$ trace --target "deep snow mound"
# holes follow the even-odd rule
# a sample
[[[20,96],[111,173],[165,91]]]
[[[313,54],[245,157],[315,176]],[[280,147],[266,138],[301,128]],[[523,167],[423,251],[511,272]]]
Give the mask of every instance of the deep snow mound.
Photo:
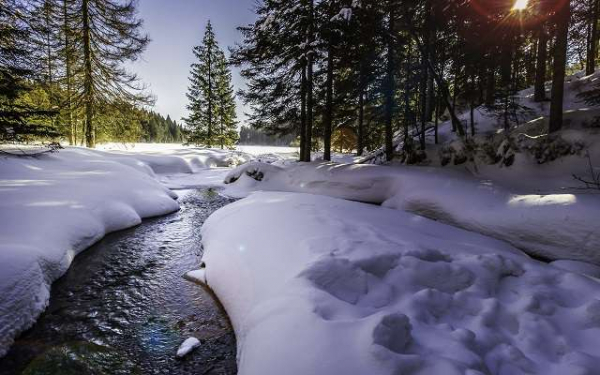
[[[227,206],[211,216],[201,230],[205,247],[206,279],[223,303],[231,318],[238,341],[239,374],[243,375],[266,374],[412,374],[423,375],[494,374],[593,374],[600,364],[600,281],[559,269],[529,258],[506,243],[400,211],[316,195],[261,192]]]
[[[255,190],[298,192],[324,195],[364,202],[381,204],[386,207],[409,211],[432,219],[504,240],[529,253],[548,259],[570,259],[600,264],[600,224],[597,219],[600,215],[600,195],[579,191],[542,194],[512,191],[487,179],[477,179],[463,172],[436,168],[399,166],[391,167],[368,165],[346,165],[331,163],[300,163],[285,168],[254,162],[238,167],[229,174],[225,193],[238,197],[242,197]]]
[[[145,163],[157,174],[190,173],[195,173],[205,168],[226,167],[236,166],[254,159],[254,156],[244,152],[232,150],[185,146],[174,144],[134,144],[129,146],[118,144],[107,144],[98,146],[101,150],[105,150],[110,152],[95,151],[106,157],[129,159]]]

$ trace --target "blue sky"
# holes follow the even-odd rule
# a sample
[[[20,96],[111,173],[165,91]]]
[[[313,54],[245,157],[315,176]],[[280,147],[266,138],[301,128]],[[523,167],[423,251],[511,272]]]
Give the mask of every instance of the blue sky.
[[[170,115],[175,121],[188,114],[185,108],[187,102],[186,96],[190,66],[194,60],[191,48],[200,43],[207,21],[211,20],[220,46],[228,53],[227,48],[240,41],[241,36],[236,27],[254,22],[254,0],[138,0],[139,15],[144,21],[144,28],[152,40],[141,59],[133,64],[131,68],[158,98],[154,110],[164,115]],[[234,70],[233,77],[236,90],[243,86],[243,81],[239,76],[238,72]],[[243,122],[243,108],[238,99],[238,120]]]

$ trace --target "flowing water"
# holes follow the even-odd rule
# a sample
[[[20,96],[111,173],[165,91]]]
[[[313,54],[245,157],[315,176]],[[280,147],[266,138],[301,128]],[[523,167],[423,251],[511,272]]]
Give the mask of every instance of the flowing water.
[[[49,306],[34,326],[19,337],[7,355],[0,360],[0,374],[217,374],[236,374],[236,342],[230,323],[219,303],[209,291],[182,278],[183,273],[199,266],[202,253],[200,230],[201,225],[212,212],[232,201],[209,189],[179,191],[181,211],[170,215],[145,221],[137,227],[108,235],[101,241],[76,257],[68,272],[53,284]],[[176,359],[175,354],[180,343],[191,335],[201,340],[201,346],[183,359]]]

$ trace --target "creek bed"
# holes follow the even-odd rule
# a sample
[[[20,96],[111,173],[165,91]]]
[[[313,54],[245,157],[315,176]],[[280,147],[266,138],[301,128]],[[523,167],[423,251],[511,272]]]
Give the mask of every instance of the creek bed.
[[[137,227],[107,235],[103,240],[77,256],[67,273],[53,284],[49,306],[33,327],[19,337],[6,356],[0,359],[0,374],[140,374],[236,374],[236,341],[229,320],[219,303],[209,291],[184,279],[182,274],[199,266],[202,253],[200,227],[211,213],[232,201],[219,195],[213,189],[179,190],[181,211],[163,217],[146,220]],[[178,346],[191,335],[201,340],[201,346],[183,359],[176,359],[175,354]]]

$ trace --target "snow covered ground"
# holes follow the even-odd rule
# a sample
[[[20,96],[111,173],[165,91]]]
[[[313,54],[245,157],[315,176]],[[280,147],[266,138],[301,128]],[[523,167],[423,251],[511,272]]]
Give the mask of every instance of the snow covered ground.
[[[231,319],[237,336],[240,375],[269,374],[392,374],[453,375],[501,374],[594,375],[600,365],[600,284],[598,280],[566,271],[529,258],[506,243],[398,210],[310,194],[259,192],[219,210],[208,219],[201,230],[205,246],[206,280],[221,300]]]
[[[278,191],[289,191],[325,195],[364,202],[381,204],[386,207],[409,211],[432,219],[504,240],[529,253],[550,259],[571,259],[600,264],[600,194],[579,191],[544,194],[511,191],[486,179],[477,179],[467,173],[456,170],[424,167],[390,167],[367,165],[345,165],[329,163],[301,163],[283,168],[251,161],[235,169],[226,178],[229,183],[225,191],[229,195],[242,197],[255,190]]]
[[[107,233],[139,224],[143,218],[165,214],[178,209],[177,195],[160,182],[165,182],[172,187],[208,185],[220,185],[227,166],[254,158],[245,153],[203,149],[147,146],[146,150],[108,152],[78,148],[68,148],[55,153],[24,157],[0,156],[0,280],[0,356],[4,355],[16,335],[31,325],[47,305],[51,283],[67,270],[75,255],[103,237]]]

